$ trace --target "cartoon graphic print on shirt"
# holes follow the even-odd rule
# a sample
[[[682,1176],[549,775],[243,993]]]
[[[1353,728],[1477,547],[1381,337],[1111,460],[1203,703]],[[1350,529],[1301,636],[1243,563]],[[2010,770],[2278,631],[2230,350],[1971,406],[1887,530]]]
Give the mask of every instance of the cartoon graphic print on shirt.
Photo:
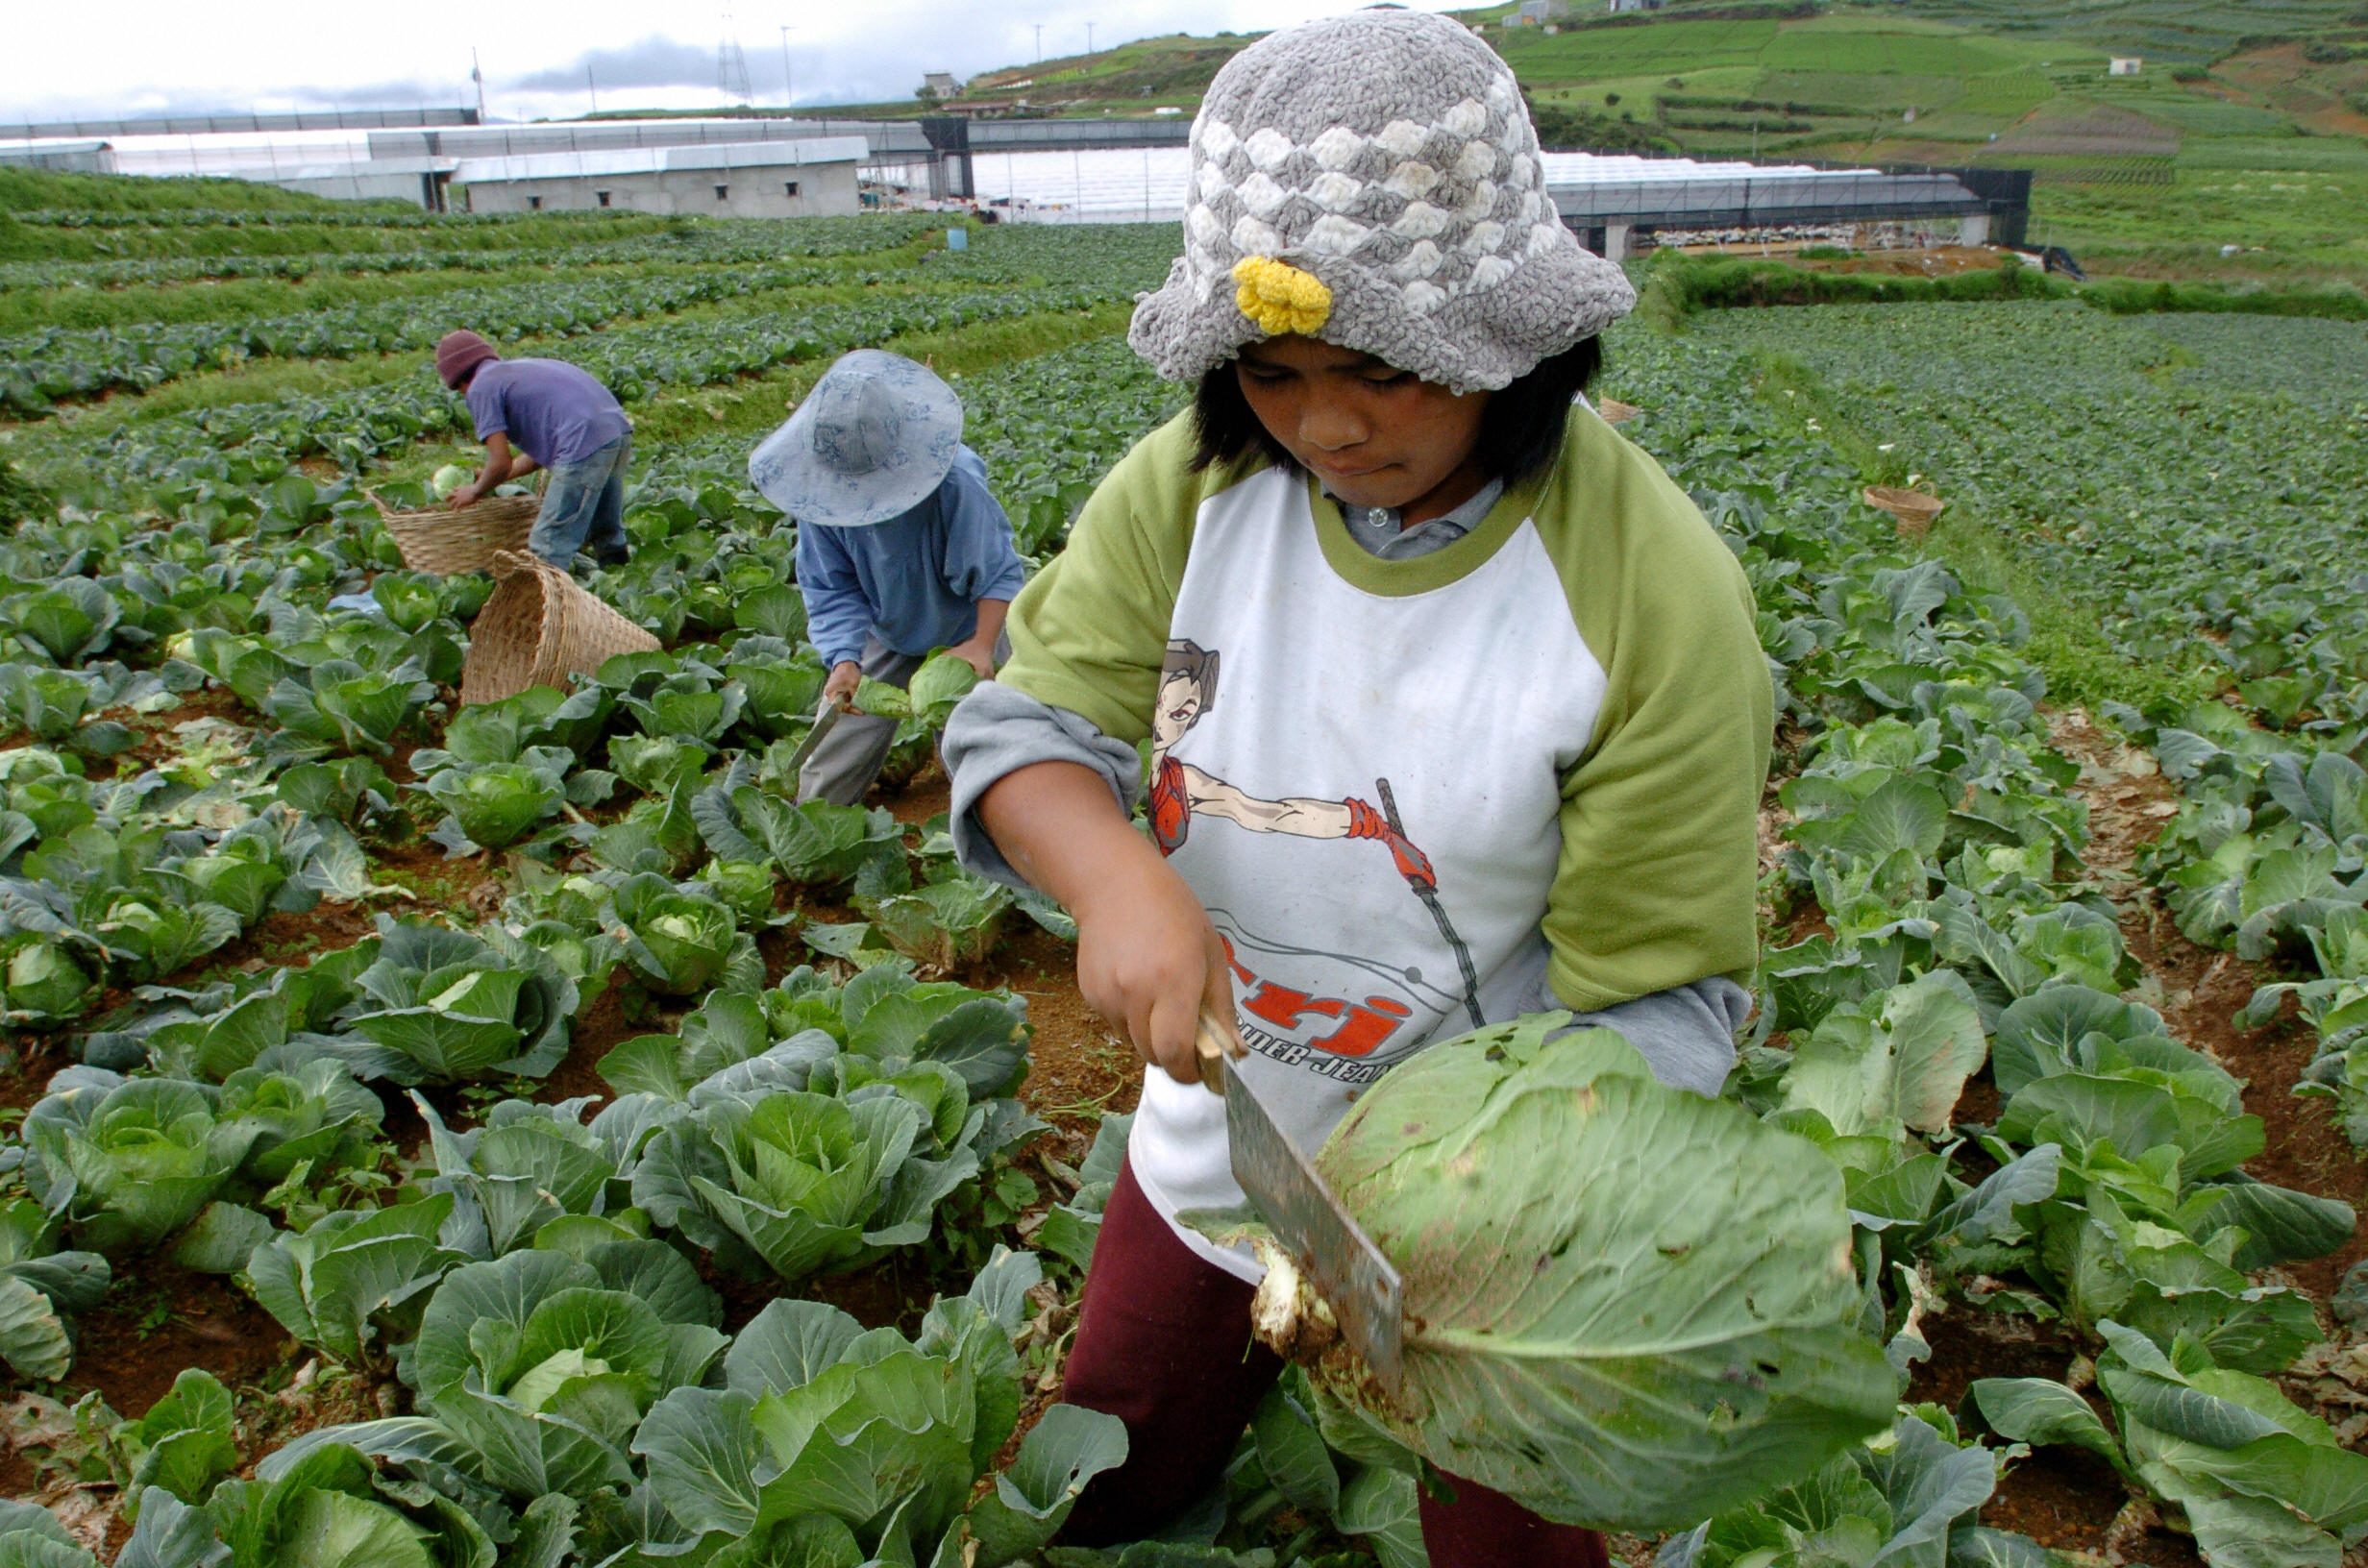
[[[1172,855],[1187,842],[1196,814],[1220,819],[1248,831],[1318,840],[1376,839],[1390,849],[1396,870],[1426,908],[1459,961],[1461,994],[1424,986],[1418,969],[1395,970],[1357,955],[1298,950],[1258,939],[1219,910],[1212,910],[1242,993],[1240,1021],[1248,1043],[1289,1066],[1306,1063],[1312,1051],[1342,1057],[1367,1057],[1412,1017],[1433,1017],[1461,1002],[1477,1027],[1483,1022],[1472,961],[1439,899],[1437,875],[1427,856],[1405,836],[1387,780],[1376,780],[1381,810],[1360,797],[1262,799],[1172,755],[1174,745],[1215,706],[1221,653],[1187,639],[1169,642],[1152,718],[1152,762],[1147,812],[1153,839],[1163,855]],[[1322,958],[1334,966],[1388,977],[1386,992],[1358,999],[1311,994],[1254,972],[1243,960],[1244,948],[1277,956]],[[1317,1062],[1314,1070],[1356,1082],[1379,1075],[1381,1065],[1360,1074]],[[1420,990],[1420,996],[1394,994],[1409,986]]]

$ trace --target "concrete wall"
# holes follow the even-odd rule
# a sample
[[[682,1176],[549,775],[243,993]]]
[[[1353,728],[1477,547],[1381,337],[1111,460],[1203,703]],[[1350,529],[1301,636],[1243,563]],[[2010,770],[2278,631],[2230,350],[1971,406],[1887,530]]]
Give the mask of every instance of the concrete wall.
[[[503,181],[468,186],[468,209],[478,212],[600,210],[599,192],[609,192],[609,209],[657,213],[765,218],[824,215],[853,215],[860,210],[855,162],[783,164]],[[799,195],[790,197],[784,187],[790,180],[799,183]],[[727,187],[724,200],[715,195],[718,184]]]
[[[324,174],[291,173],[276,177],[241,170],[238,176],[294,191],[334,200],[390,200],[404,202],[432,211],[436,181],[419,171],[373,172],[366,165],[357,165],[354,172]]]

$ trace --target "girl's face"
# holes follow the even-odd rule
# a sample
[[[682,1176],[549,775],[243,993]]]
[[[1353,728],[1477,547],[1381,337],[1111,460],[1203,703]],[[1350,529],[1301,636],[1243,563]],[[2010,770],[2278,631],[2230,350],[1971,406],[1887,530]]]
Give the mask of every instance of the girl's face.
[[[1269,432],[1337,498],[1353,505],[1402,509],[1410,525],[1443,514],[1473,495],[1488,478],[1470,465],[1488,393],[1456,394],[1356,351],[1296,335],[1274,337],[1244,348],[1237,362],[1238,382],[1250,408]]]

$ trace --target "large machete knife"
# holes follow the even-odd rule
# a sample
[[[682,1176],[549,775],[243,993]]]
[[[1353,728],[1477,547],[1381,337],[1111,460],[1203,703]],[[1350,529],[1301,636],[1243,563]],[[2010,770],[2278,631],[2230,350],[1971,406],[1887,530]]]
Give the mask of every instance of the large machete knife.
[[[1403,1286],[1399,1273],[1344,1206],[1310,1161],[1281,1130],[1239,1070],[1226,1030],[1208,1014],[1202,1015],[1195,1041],[1203,1083],[1224,1099],[1231,1164],[1235,1179],[1311,1286],[1330,1308],[1344,1338],[1366,1362],[1385,1392],[1395,1396],[1402,1379]]]

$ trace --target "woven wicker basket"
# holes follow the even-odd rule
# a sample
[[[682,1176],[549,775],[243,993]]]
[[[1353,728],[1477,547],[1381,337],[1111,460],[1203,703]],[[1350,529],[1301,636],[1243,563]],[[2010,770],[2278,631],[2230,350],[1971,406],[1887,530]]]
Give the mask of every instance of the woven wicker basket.
[[[461,509],[397,513],[379,503],[382,516],[408,569],[438,576],[489,571],[495,551],[524,551],[542,502],[536,496],[491,497]]]
[[[1640,410],[1637,406],[1610,398],[1598,399],[1596,404],[1597,412],[1606,423],[1616,425],[1622,423],[1634,417]]]
[[[607,659],[621,652],[656,650],[658,640],[573,581],[569,575],[528,553],[506,551],[494,552],[489,564],[497,583],[472,627],[460,692],[462,704],[499,701],[536,685],[563,687],[570,675],[593,674]]]
[[[1913,538],[1923,536],[1946,504],[1939,498],[1925,492],[1887,486],[1868,486],[1862,493],[1865,504],[1892,515],[1902,536]]]

